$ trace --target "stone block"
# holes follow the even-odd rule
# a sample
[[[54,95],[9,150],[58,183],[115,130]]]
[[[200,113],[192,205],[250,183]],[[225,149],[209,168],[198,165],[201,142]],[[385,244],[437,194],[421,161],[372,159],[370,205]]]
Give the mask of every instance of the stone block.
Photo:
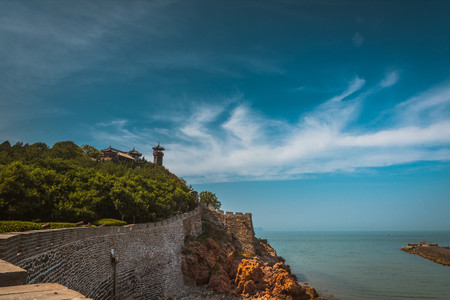
[[[3,260],[0,260],[0,287],[11,286],[26,284],[27,276],[27,271],[21,268],[7,262]]]
[[[0,300],[6,299],[29,300],[27,299],[42,300],[55,300],[78,299],[88,299],[81,294],[75,291],[69,289],[59,284],[51,283],[47,283],[43,284],[38,284],[17,286],[3,287],[0,288]]]

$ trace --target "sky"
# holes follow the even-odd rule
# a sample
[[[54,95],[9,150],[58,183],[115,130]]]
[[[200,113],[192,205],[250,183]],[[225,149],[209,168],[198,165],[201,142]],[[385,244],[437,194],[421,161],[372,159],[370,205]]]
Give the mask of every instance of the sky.
[[[152,149],[159,141],[165,148],[164,165],[199,191],[207,190],[216,193],[225,211],[252,212],[255,227],[268,230],[450,230],[450,32],[450,1],[292,0],[228,1],[166,1],[0,0],[0,141],[32,143],[44,142],[51,146],[57,141],[71,140],[79,145],[88,144],[101,149],[109,147],[130,150],[134,147],[152,161]]]

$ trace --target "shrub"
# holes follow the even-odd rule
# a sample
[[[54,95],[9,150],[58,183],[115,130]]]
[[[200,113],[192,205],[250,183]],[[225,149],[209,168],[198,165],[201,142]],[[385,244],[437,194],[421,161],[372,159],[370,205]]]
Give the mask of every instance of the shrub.
[[[115,219],[102,219],[92,222],[93,225],[98,226],[104,225],[105,226],[120,226],[127,225],[127,222]]]
[[[37,230],[41,229],[41,225],[38,223],[22,221],[0,221],[0,233],[9,232],[18,232],[32,230]]]
[[[60,223],[50,222],[50,227],[47,229],[54,229],[65,228],[76,227],[74,223]],[[42,223],[42,225],[45,224],[47,223]]]
[[[33,230],[38,230],[43,229],[42,226],[48,222],[39,222],[17,221],[0,221],[0,233],[11,232],[19,232]],[[45,229],[57,229],[64,228],[75,227],[75,223],[61,223],[51,222],[49,227]]]

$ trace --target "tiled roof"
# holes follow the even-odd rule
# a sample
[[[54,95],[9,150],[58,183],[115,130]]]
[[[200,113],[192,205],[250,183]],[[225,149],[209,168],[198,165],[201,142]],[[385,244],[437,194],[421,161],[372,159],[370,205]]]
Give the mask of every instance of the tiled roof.
[[[131,155],[121,152],[116,153],[119,154],[117,155],[123,157],[134,160],[134,156],[133,158]]]
[[[153,149],[157,151],[161,151],[165,150],[165,148],[161,146],[160,145],[158,141],[158,145],[152,148]]]

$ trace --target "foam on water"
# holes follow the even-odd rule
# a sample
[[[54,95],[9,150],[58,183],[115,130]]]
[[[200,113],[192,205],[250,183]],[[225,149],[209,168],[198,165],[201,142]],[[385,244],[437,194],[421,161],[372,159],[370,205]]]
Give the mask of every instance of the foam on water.
[[[450,267],[440,265],[416,255],[411,255],[399,249],[409,242],[418,242],[424,240],[438,243],[442,246],[450,246],[450,232],[302,232],[276,232],[262,231],[257,233],[257,237],[266,238],[279,255],[284,257],[300,281],[308,282],[316,288],[321,295],[338,299],[362,300],[383,299],[439,299],[446,300],[450,299]]]

